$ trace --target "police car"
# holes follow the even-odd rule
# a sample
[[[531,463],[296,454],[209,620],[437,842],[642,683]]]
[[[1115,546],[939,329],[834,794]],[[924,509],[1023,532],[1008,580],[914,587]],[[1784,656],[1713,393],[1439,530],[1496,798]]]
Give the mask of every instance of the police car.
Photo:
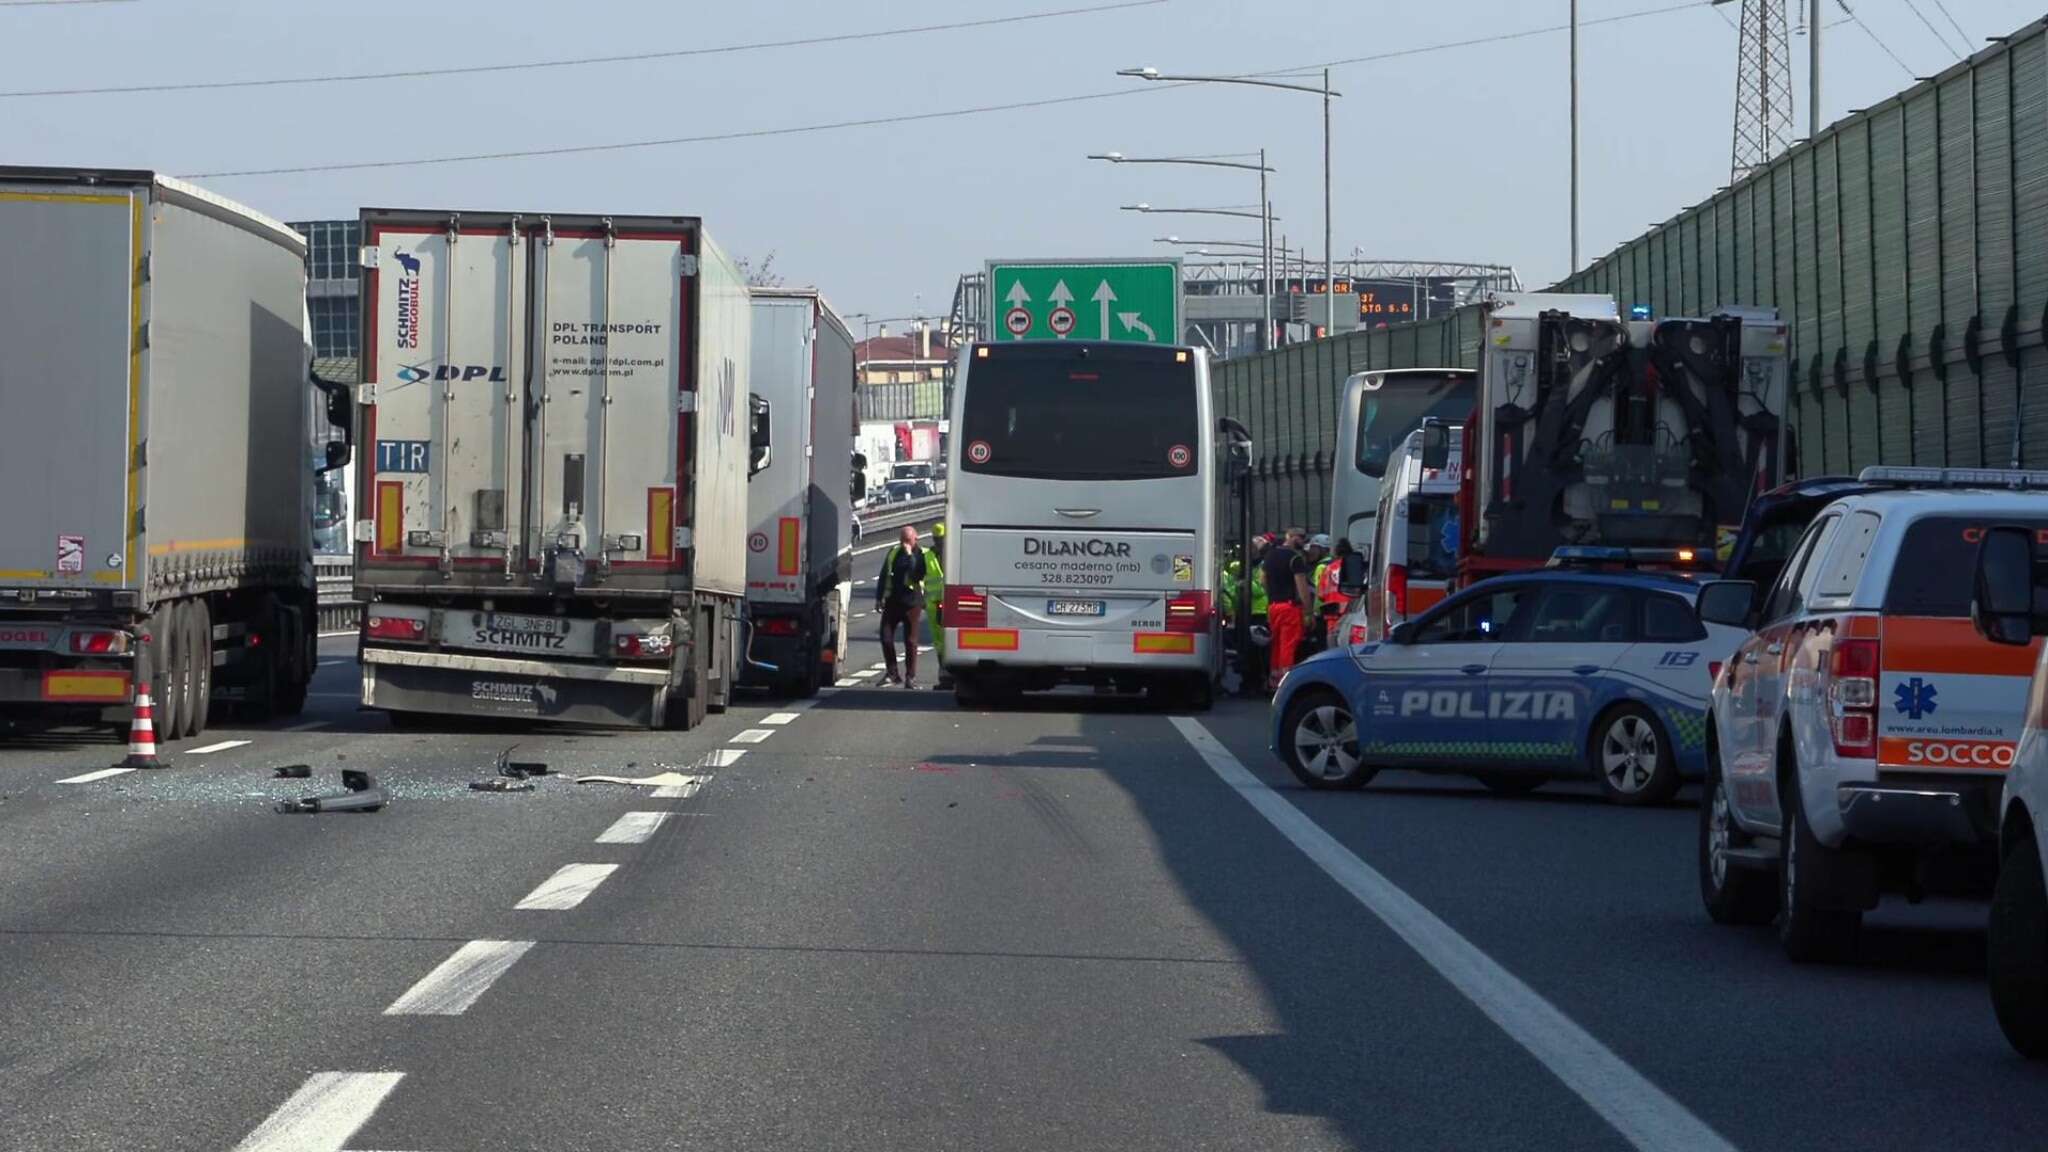
[[[1283,682],[1273,704],[1272,746],[1291,771],[1311,788],[1359,788],[1384,767],[1472,775],[1495,792],[1524,793],[1554,778],[1591,776],[1616,804],[1655,804],[1669,799],[1683,780],[1702,776],[1704,720],[1711,684],[1746,633],[1738,628],[1700,622],[1695,610],[1701,579],[1689,573],[1554,567],[1480,581],[1392,631],[1386,640],[1329,650],[1295,667]],[[1560,559],[1624,562],[1631,558],[1620,549],[1560,549]]]

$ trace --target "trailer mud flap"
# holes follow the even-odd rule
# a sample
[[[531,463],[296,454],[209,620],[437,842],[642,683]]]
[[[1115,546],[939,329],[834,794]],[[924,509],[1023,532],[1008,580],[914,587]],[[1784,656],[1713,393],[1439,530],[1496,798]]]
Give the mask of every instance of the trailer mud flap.
[[[496,672],[386,664],[364,665],[364,703],[371,708],[465,716],[489,716],[520,720],[644,727],[653,725],[658,688],[643,684],[534,677]]]

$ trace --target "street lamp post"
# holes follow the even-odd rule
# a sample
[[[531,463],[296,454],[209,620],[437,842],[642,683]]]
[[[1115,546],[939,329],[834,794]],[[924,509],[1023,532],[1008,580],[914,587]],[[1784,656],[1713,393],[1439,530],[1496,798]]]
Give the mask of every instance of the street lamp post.
[[[1199,208],[1156,208],[1146,203],[1142,203],[1120,206],[1121,210],[1152,214],[1186,214],[1215,215],[1262,220],[1267,255],[1262,269],[1263,307],[1268,316],[1262,325],[1261,350],[1265,350],[1270,346],[1271,320],[1271,267],[1270,250],[1271,223],[1278,218],[1272,214],[1270,202],[1262,203],[1259,213],[1235,209]]]
[[[1323,101],[1324,155],[1323,190],[1324,212],[1324,262],[1326,306],[1326,333],[1335,335],[1335,300],[1333,272],[1332,235],[1331,122],[1330,101],[1343,94],[1331,89],[1329,71],[1324,69],[1320,86],[1301,85],[1244,76],[1229,76],[1166,74],[1151,66],[1119,70],[1118,75],[1153,81],[1181,83],[1212,83],[1235,84],[1278,89],[1319,95]]]
[[[1270,350],[1272,329],[1271,220],[1271,204],[1267,189],[1268,176],[1273,170],[1266,165],[1266,149],[1260,148],[1256,165],[1215,157],[1166,157],[1132,158],[1117,152],[1090,154],[1089,158],[1113,163],[1172,164],[1230,168],[1244,170],[1256,169],[1259,173],[1262,258],[1261,287],[1262,319],[1258,347],[1260,351]]]

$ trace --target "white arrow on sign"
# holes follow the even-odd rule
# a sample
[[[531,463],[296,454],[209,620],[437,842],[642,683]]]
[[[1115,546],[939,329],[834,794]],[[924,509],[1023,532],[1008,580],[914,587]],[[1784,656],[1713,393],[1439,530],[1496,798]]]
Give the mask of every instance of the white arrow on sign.
[[[1141,331],[1147,340],[1156,342],[1157,338],[1154,330],[1140,318],[1141,314],[1137,312],[1119,312],[1118,316],[1127,331]]]
[[[1063,306],[1071,303],[1074,298],[1063,279],[1057,281],[1048,295],[1048,300],[1056,306]]]
[[[1112,331],[1110,320],[1110,304],[1118,298],[1104,279],[1100,283],[1091,298],[1100,305],[1100,339],[1111,339]]]
[[[1014,306],[1022,306],[1027,304],[1032,300],[1020,281],[1014,283],[1006,298],[1007,302]]]

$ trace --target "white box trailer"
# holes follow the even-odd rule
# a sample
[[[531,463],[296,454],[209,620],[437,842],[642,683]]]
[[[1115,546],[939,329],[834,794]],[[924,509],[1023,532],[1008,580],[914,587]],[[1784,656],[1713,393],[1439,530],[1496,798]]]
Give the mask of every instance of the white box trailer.
[[[320,407],[307,367],[304,241],[287,226],[179,180],[145,171],[0,167],[0,491],[0,723],[126,722],[135,683],[149,682],[160,739],[198,734],[217,706],[233,703],[261,713],[298,711],[314,666],[316,594],[312,564],[313,425]],[[339,391],[329,414],[347,423],[347,393]]]
[[[749,481],[750,529],[747,554],[748,660],[740,682],[766,686],[786,695],[808,696],[830,681],[846,648],[845,624],[851,589],[850,527],[856,366],[854,339],[844,323],[815,290],[757,289],[753,295],[751,378],[753,393],[768,404],[772,451],[764,467]]]
[[[745,572],[749,451],[749,293],[738,270],[692,218],[363,209],[361,464],[354,581],[362,602],[363,705],[392,712],[485,715],[577,722],[689,727],[726,704],[733,682]]]

